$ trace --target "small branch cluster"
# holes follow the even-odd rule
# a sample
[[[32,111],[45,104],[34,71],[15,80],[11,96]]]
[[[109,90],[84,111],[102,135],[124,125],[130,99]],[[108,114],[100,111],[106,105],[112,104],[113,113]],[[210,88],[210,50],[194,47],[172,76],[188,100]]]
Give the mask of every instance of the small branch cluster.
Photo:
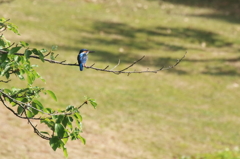
[[[32,120],[38,120],[43,121],[47,119],[49,120],[53,119],[53,116],[69,116],[74,114],[78,112],[78,111],[83,105],[87,104],[87,101],[86,101],[80,105],[80,106],[75,109],[67,109],[66,111],[60,112],[56,112],[50,113],[38,108],[33,106],[33,104],[29,103],[25,103],[17,100],[6,93],[2,90],[0,88],[0,94],[3,96],[0,96],[0,99],[4,106],[9,110],[16,116],[19,118],[27,120],[28,122],[34,130],[35,133],[42,138],[48,140],[52,139],[51,138],[50,136],[43,135],[37,128],[37,124],[35,127],[34,124],[33,125]],[[16,106],[18,106],[18,110],[16,111],[9,107],[6,101],[8,101],[15,105]],[[47,115],[47,117],[30,117],[33,116],[30,114],[35,114],[34,116],[38,113],[39,112],[44,115]],[[71,110],[73,111],[68,111]],[[50,109],[49,107],[48,109]]]

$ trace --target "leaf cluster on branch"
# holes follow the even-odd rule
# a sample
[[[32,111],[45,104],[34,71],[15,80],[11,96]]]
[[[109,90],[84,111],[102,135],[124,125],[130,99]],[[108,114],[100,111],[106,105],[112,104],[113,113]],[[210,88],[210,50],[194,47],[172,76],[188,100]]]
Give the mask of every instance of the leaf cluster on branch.
[[[28,83],[27,88],[11,88],[13,89],[0,88],[0,100],[5,107],[17,117],[27,121],[37,135],[43,139],[48,140],[50,145],[54,151],[58,148],[63,150],[65,157],[68,156],[66,145],[68,140],[80,140],[85,144],[85,139],[80,134],[82,131],[82,117],[79,110],[82,106],[90,103],[95,109],[97,105],[95,100],[88,97],[78,106],[74,106],[70,105],[65,108],[67,109],[55,111],[51,108],[44,106],[38,99],[41,94],[47,94],[55,100],[57,101],[57,98],[53,92],[33,85],[34,81],[38,79],[44,80],[35,69],[36,65],[32,65],[30,59],[33,58],[41,60],[43,62],[48,62],[56,64],[71,66],[79,66],[75,63],[66,63],[66,61],[56,61],[57,55],[53,52],[57,50],[57,46],[53,46],[50,51],[43,49],[30,48],[28,43],[22,41],[16,44],[8,41],[2,33],[7,30],[10,30],[19,35],[18,28],[7,20],[1,17],[0,22],[0,76],[6,79],[0,79],[0,83],[6,83],[11,82],[12,75],[16,76],[21,80],[26,80]],[[85,68],[117,74],[127,74],[129,75],[133,73],[156,73],[159,71],[169,69],[175,67],[182,61],[185,55],[173,65],[168,67],[162,67],[156,70],[132,71],[127,71],[137,63],[144,59],[145,56],[142,57],[123,69],[119,70],[115,70],[120,63],[120,59],[117,65],[110,69],[109,66],[102,68],[94,67],[94,64]],[[46,125],[48,129],[45,131],[40,130],[35,123]]]
[[[37,79],[45,80],[38,74],[35,69],[36,65],[32,65],[29,58],[36,58],[42,61],[54,61],[55,57],[56,57],[53,52],[57,49],[54,45],[50,51],[43,49],[39,50],[35,48],[29,48],[29,44],[25,42],[21,42],[17,44],[13,43],[6,39],[3,33],[0,37],[0,77],[5,77],[6,80],[0,79],[0,83],[7,83],[11,81],[11,77],[14,75],[21,80],[26,80],[28,84],[26,88],[11,88],[13,89],[0,88],[0,100],[3,105],[4,106],[17,117],[21,119],[26,120],[33,129],[36,134],[43,139],[48,140],[50,145],[54,151],[58,148],[62,149],[66,158],[68,155],[66,145],[69,140],[81,140],[85,145],[85,139],[80,135],[82,131],[82,117],[79,110],[82,106],[90,103],[95,109],[97,105],[95,100],[87,97],[79,106],[74,106],[70,105],[65,108],[67,109],[55,111],[51,108],[44,106],[38,99],[41,94],[47,94],[55,100],[58,100],[54,93],[50,90],[46,90],[37,86],[33,86],[34,81]],[[0,21],[0,33],[1,33],[7,30],[11,30],[15,33],[19,35],[17,27],[3,18]],[[38,128],[37,124],[42,125],[46,125],[47,130],[43,130]],[[24,53],[17,53],[21,50],[24,50]],[[48,55],[51,59],[45,59]]]

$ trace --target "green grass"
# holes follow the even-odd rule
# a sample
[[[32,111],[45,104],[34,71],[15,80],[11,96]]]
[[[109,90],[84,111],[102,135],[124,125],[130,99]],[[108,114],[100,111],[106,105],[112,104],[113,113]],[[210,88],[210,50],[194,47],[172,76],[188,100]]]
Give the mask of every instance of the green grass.
[[[84,119],[84,135],[87,141],[86,147],[74,142],[70,146],[70,159],[79,154],[83,158],[150,158],[174,158],[174,156],[191,156],[197,154],[204,154],[238,146],[240,117],[239,99],[240,71],[239,55],[240,47],[240,17],[230,8],[213,7],[217,2],[213,1],[209,6],[196,3],[170,0],[161,2],[156,1],[138,0],[123,1],[115,0],[80,1],[74,0],[67,1],[55,0],[50,1],[30,0],[12,1],[8,4],[1,4],[1,16],[8,18],[19,27],[21,36],[16,36],[11,33],[7,35],[12,41],[25,41],[35,47],[50,49],[52,45],[58,45],[59,60],[66,60],[71,63],[75,63],[79,49],[84,48],[95,50],[95,54],[90,55],[88,65],[95,63],[97,67],[103,68],[107,65],[114,67],[121,58],[120,69],[146,54],[146,59],[133,68],[138,70],[157,69],[163,66],[172,65],[187,52],[186,58],[174,69],[160,72],[156,74],[117,75],[89,70],[79,71],[78,67],[70,67],[32,61],[39,65],[38,71],[47,80],[46,84],[39,81],[36,83],[54,91],[58,97],[58,103],[48,98],[41,99],[49,107],[65,107],[69,104],[78,105],[82,103],[85,95],[94,98],[98,103],[98,107],[95,111],[90,107],[85,107],[81,109]],[[31,154],[31,149],[27,152],[23,151],[21,155],[30,158],[27,153]],[[53,152],[49,152],[44,157],[50,159]],[[19,86],[20,84],[14,81],[14,85]],[[232,14],[227,15],[227,11]]]
[[[240,149],[236,148],[233,150],[226,149],[223,151],[219,151],[217,152],[204,154],[191,156],[181,156],[178,158],[183,159],[239,159],[240,157],[239,150]]]

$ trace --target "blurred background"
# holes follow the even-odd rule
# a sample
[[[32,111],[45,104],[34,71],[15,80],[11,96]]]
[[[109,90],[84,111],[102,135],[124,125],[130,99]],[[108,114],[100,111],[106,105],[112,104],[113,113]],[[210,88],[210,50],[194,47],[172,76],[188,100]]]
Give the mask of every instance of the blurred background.
[[[127,66],[144,55],[147,57],[130,70],[153,70],[172,65],[187,52],[185,59],[174,69],[162,71],[155,74],[133,74],[129,76],[122,74],[118,75],[87,69],[80,72],[78,67],[56,65],[33,60],[32,63],[40,66],[36,68],[47,82],[38,81],[34,84],[54,91],[58,98],[58,103],[44,95],[40,98],[46,106],[57,109],[64,108],[69,105],[80,105],[84,100],[84,95],[95,99],[98,104],[97,110],[85,105],[81,110],[83,118],[84,131],[82,135],[87,141],[85,146],[79,141],[69,142],[67,146],[69,151],[69,159],[81,158],[89,159],[172,159],[214,153],[227,149],[235,152],[239,149],[240,105],[240,78],[240,0],[81,0],[53,0],[49,1],[37,0],[0,0],[0,15],[19,27],[20,37],[8,31],[4,35],[13,42],[26,41],[31,47],[44,48],[50,50],[52,45],[58,45],[58,61],[65,60],[69,63],[76,63],[79,50],[83,47],[97,52],[89,55],[88,65],[95,63],[95,67],[102,68],[107,66],[114,67],[121,59],[121,64],[116,70]],[[7,110],[2,109],[0,113],[0,138],[0,158],[8,159],[63,158],[63,154],[60,150],[55,152],[51,149],[48,142],[37,137],[27,123],[17,118]],[[13,80],[7,87],[26,87],[17,80]]]

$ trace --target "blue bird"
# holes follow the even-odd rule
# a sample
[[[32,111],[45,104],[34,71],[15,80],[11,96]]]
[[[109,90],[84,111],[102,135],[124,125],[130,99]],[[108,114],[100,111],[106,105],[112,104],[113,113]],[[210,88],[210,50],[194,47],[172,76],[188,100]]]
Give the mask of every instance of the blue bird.
[[[78,56],[77,57],[78,62],[80,69],[80,71],[83,71],[83,67],[86,67],[86,63],[88,58],[88,53],[93,52],[95,51],[90,51],[86,49],[81,49],[79,52]]]

